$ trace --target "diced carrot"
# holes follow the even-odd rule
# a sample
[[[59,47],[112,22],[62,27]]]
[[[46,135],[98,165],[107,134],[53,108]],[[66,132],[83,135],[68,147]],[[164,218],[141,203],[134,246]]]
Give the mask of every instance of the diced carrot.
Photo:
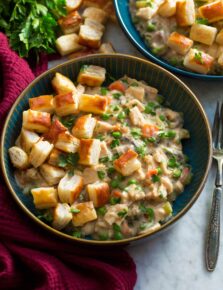
[[[112,193],[113,196],[118,198],[121,197],[121,192],[117,190],[114,190]]]
[[[116,90],[120,91],[124,93],[126,89],[125,85],[120,80],[116,80],[118,81],[115,81],[108,86],[109,90]]]
[[[155,132],[157,132],[159,130],[157,126],[153,125],[145,124],[142,128],[142,133],[143,137],[147,137],[148,138],[154,136]]]
[[[157,175],[158,174],[158,170],[156,169],[149,169],[146,174],[146,177],[149,178],[154,175]]]

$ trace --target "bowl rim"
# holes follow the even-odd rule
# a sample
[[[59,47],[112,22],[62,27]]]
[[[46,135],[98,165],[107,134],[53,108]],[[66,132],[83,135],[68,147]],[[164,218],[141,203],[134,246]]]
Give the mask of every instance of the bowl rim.
[[[145,57],[149,58],[149,60],[152,60],[157,64],[169,70],[174,73],[175,73],[189,77],[198,79],[213,80],[218,81],[216,80],[221,80],[223,79],[223,75],[209,75],[201,74],[190,71],[184,70],[176,67],[170,64],[166,61],[165,60],[160,58],[148,50],[146,49],[137,41],[135,39],[131,33],[124,20],[123,19],[121,12],[119,8],[119,0],[114,0],[114,4],[116,12],[117,17],[120,24],[124,33],[128,37],[131,42]],[[142,38],[139,33],[138,30],[137,32],[141,38]],[[130,1],[126,0],[126,3]],[[142,41],[144,42],[143,38]]]
[[[82,57],[75,59],[70,60],[60,64],[46,71],[33,80],[20,94],[11,108],[9,112],[5,121],[1,136],[1,154],[0,159],[4,178],[9,189],[14,199],[19,206],[32,220],[38,224],[43,228],[58,236],[67,240],[75,241],[87,245],[102,245],[106,246],[115,245],[124,245],[134,241],[141,240],[146,237],[153,236],[158,233],[164,230],[172,225],[182,217],[192,206],[195,202],[199,196],[205,184],[211,164],[212,156],[212,142],[211,131],[208,119],[204,110],[200,102],[196,96],[186,84],[173,74],[165,69],[147,60],[139,58],[134,56],[123,54],[119,54],[96,54]],[[151,233],[144,234],[126,239],[120,240],[99,241],[95,240],[80,239],[69,235],[59,231],[46,224],[37,218],[24,204],[17,195],[12,186],[7,175],[6,170],[4,159],[5,151],[4,145],[5,141],[5,137],[9,121],[11,117],[14,112],[17,105],[20,101],[32,87],[42,79],[49,73],[55,73],[58,69],[77,62],[87,60],[85,61],[89,61],[100,58],[119,58],[130,59],[138,61],[162,71],[175,81],[185,90],[190,94],[203,117],[205,126],[207,130],[208,136],[208,161],[206,167],[205,173],[196,192],[189,202],[177,215],[173,217],[159,228]]]

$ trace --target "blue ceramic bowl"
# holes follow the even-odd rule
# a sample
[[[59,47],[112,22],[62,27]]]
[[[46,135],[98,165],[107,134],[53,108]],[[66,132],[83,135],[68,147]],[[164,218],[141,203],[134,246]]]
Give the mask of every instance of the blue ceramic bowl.
[[[143,39],[140,35],[132,21],[129,9],[129,0],[114,0],[116,11],[117,16],[123,30],[130,40],[134,45],[144,56],[165,68],[173,72],[173,73],[180,74],[194,78],[213,80],[221,80],[223,79],[223,75],[205,75],[192,72],[177,68],[168,63],[168,62],[152,53],[150,49],[146,44]]]
[[[204,185],[210,165],[211,155],[211,134],[207,118],[203,109],[197,98],[185,84],[172,74],[164,69],[150,62],[138,58],[120,54],[104,55],[100,54],[69,61],[49,70],[38,77],[26,88],[18,98],[9,113],[3,129],[1,144],[1,160],[3,173],[7,184],[14,198],[21,208],[36,222],[47,230],[67,239],[77,240],[77,239],[66,234],[55,230],[42,222],[36,216],[36,211],[31,196],[23,194],[21,189],[17,185],[13,174],[14,170],[9,159],[8,149],[15,144],[15,141],[20,131],[22,122],[22,112],[28,108],[28,99],[40,95],[52,93],[51,81],[56,71],[67,76],[73,80],[76,80],[78,72],[83,64],[92,64],[105,67],[108,73],[115,78],[119,78],[126,74],[130,77],[145,81],[150,85],[156,87],[170,105],[171,109],[184,113],[185,123],[185,127],[191,132],[191,138],[184,142],[184,151],[189,157],[194,176],[191,183],[186,187],[184,192],[178,197],[173,206],[173,218],[161,227],[157,232],[161,231],[173,224],[183,216],[197,199]],[[98,244],[121,244],[140,239],[145,237],[154,235],[156,232],[139,236],[121,241],[107,241],[79,240],[83,243]]]

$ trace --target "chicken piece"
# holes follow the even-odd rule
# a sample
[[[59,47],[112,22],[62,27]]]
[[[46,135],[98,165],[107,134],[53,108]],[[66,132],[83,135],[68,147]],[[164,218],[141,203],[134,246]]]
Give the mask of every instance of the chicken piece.
[[[83,165],[97,165],[98,163],[101,149],[100,146],[100,140],[96,139],[82,139],[80,140],[79,157],[80,155],[79,163]]]
[[[93,65],[83,65],[78,75],[77,82],[78,80],[78,83],[92,87],[100,87],[105,80],[105,78],[106,70],[102,67],[97,66]]]
[[[195,49],[190,49],[190,50],[184,59],[184,66],[189,69],[196,72],[204,74],[207,74],[210,70],[213,64],[214,60],[214,58],[207,54],[203,52],[199,51]]]
[[[159,7],[158,12],[158,14],[163,17],[171,17],[175,15],[176,11],[176,2],[178,1],[174,0],[167,0]]]
[[[137,159],[138,155],[136,152],[130,149],[127,152],[122,155],[117,159],[113,163],[116,170],[122,174],[124,176],[128,176],[130,175],[141,167],[141,162]]]
[[[58,119],[54,119],[54,120],[51,125],[51,127],[50,127],[48,132],[43,135],[44,139],[50,142],[51,143],[55,143],[57,141],[59,134],[63,133],[63,132],[67,131],[67,129]]]
[[[216,39],[216,41],[219,45],[223,45],[223,29],[221,29],[218,33]]]
[[[50,114],[46,112],[40,112],[29,109],[30,110],[24,111],[23,112],[23,128],[28,129],[26,130],[34,131],[39,133],[43,133],[47,131],[51,125],[51,121]]]
[[[177,23],[178,25],[183,27],[185,26],[189,26],[195,23],[195,5],[193,0],[183,0],[185,1],[177,2],[176,5],[176,17]]]
[[[119,212],[123,212],[122,213],[126,212],[127,215],[128,209],[127,205],[123,204],[115,204],[117,205],[110,206],[107,211],[105,215],[104,214],[104,219],[109,225],[113,225],[115,223],[119,225],[121,224],[123,220],[123,216],[118,215]]]
[[[55,96],[54,99],[54,104],[55,110],[57,115],[62,116],[66,116],[72,114],[78,113],[78,107],[79,99],[76,92],[66,92],[68,93],[63,93]]]
[[[81,25],[79,33],[79,43],[82,45],[87,46],[91,48],[95,48],[96,49],[100,47],[101,43],[101,39],[103,35],[103,32],[98,29],[95,29],[94,27],[86,25]]]
[[[54,110],[53,103],[53,96],[51,95],[43,95],[34,98],[30,98],[29,101],[29,105],[31,110],[39,111],[42,112],[46,112],[52,114]]]
[[[70,134],[68,131],[64,132],[59,134],[56,142],[55,145],[56,148],[65,152],[70,153],[74,153],[78,151],[80,143],[79,139],[78,139]]]
[[[58,193],[60,201],[64,203],[73,204],[74,202],[79,196],[83,188],[83,180],[82,176],[78,175],[75,175],[71,176],[68,174],[66,174],[60,181],[58,187]]]
[[[84,169],[83,174],[83,179],[84,185],[85,185],[97,182],[98,181],[100,181],[98,176],[98,172],[96,168],[93,165],[92,167],[88,167]]]
[[[41,138],[38,142],[33,145],[31,152],[29,156],[29,162],[36,168],[43,164],[51,152],[54,146],[47,141],[43,141]]]
[[[61,94],[71,92],[76,92],[77,90],[73,82],[67,77],[57,72],[51,82],[53,88],[57,94]]]
[[[19,169],[24,169],[28,167],[29,166],[29,162],[27,153],[23,150],[20,148],[16,146],[12,146],[14,147],[10,147],[9,150],[8,149],[10,159],[14,167],[18,168]]]
[[[86,18],[84,22],[84,26],[85,25],[89,26],[95,30],[101,31],[103,33],[105,29],[105,26],[98,21],[93,19],[87,18]]]
[[[78,211],[80,212],[73,214],[72,224],[76,227],[82,226],[88,222],[93,221],[97,219],[97,214],[96,212],[92,201],[88,201],[90,202],[85,202],[72,205],[72,209],[80,210]]]
[[[96,126],[96,119],[92,117],[92,114],[87,114],[89,115],[84,115],[78,118],[72,130],[72,134],[76,137],[82,139],[80,138],[87,139],[92,138],[95,126]]]
[[[61,178],[63,178],[65,174],[65,171],[63,169],[44,163],[46,164],[42,164],[39,168],[40,168],[40,172],[41,174],[50,186],[58,184]]]
[[[143,1],[137,1],[136,3],[136,7],[139,8],[137,12],[136,11],[136,16],[137,16],[145,20],[149,20],[150,19],[157,14],[159,7],[163,4],[164,0],[154,0],[151,6],[143,5],[146,3]],[[147,2],[146,4],[148,4]]]
[[[109,150],[105,141],[101,141],[100,148],[101,146],[100,159],[106,157],[110,158],[109,159],[109,161],[112,157],[112,152]]]
[[[114,126],[107,122],[101,121],[97,121],[95,129],[95,132],[100,133],[106,133],[114,130]]]
[[[140,101],[144,101],[145,93],[145,88],[144,88],[141,86],[130,86],[125,92],[126,97],[129,98],[127,97],[132,97],[138,99]]]
[[[86,18],[87,18],[91,19],[96,20],[101,23],[103,24],[106,23],[107,19],[107,15],[102,9],[93,7],[89,7],[85,9],[83,13],[83,17]]]
[[[76,32],[79,30],[81,22],[82,22],[82,18],[78,12],[79,11],[73,11],[66,15],[66,16],[61,18],[58,20],[58,24],[59,24],[63,32],[63,34],[71,34]]]
[[[79,9],[79,8],[82,4],[83,0],[68,0],[64,1],[66,2],[66,9],[68,12]]]
[[[134,108],[130,109],[129,117],[130,119],[132,124],[136,126],[142,127],[145,123],[145,121],[144,117],[140,111],[138,107],[132,107]]]
[[[186,37],[183,35],[176,32],[172,32],[174,33],[171,33],[168,39],[167,44],[167,45],[178,53],[182,55],[185,55],[193,45],[193,40],[189,39],[191,38]]]
[[[135,184],[132,184],[125,188],[125,191],[122,192],[122,203],[127,203],[131,201],[137,201],[141,200],[145,198],[145,193],[142,189],[142,188]]]
[[[108,202],[110,194],[110,189],[108,183],[104,182],[96,182],[98,183],[88,184],[87,187],[87,193],[88,191],[89,198],[93,203],[96,208],[104,205]]]
[[[99,52],[102,53],[109,54],[114,53],[116,52],[114,48],[111,43],[102,43],[99,49]]]
[[[126,107],[129,108],[138,107],[139,111],[142,112],[145,110],[145,107],[143,103],[142,103],[137,99],[132,99],[134,100],[130,100],[127,104],[126,102]]]
[[[215,59],[218,57],[218,52],[219,48],[218,44],[214,43],[212,45],[208,47],[207,54],[209,54],[211,56]]]
[[[58,230],[61,230],[67,226],[72,219],[72,214],[70,211],[70,206],[66,203],[58,203],[56,207],[53,210],[53,218],[52,227]]]
[[[55,148],[54,147],[49,156],[48,163],[53,166],[59,166],[59,159],[61,154],[63,154],[63,152]]]
[[[56,39],[55,43],[58,51],[62,56],[64,56],[73,52],[78,51],[83,49],[83,47],[79,42],[79,37],[77,34],[73,33],[71,34],[63,35]]]
[[[46,209],[51,208],[57,206],[58,199],[57,194],[57,190],[53,187],[43,187],[39,188],[35,188],[31,190],[31,193],[33,197],[34,204],[37,209]]]
[[[215,39],[217,32],[217,28],[202,24],[198,24],[196,23],[191,26],[190,34],[190,38],[195,41],[208,45],[212,45]]]
[[[80,99],[79,104],[79,110],[85,112],[97,114],[102,114],[106,112],[108,103],[108,98],[104,96],[96,95],[91,95],[83,94]]]
[[[161,179],[161,183],[166,189],[169,195],[170,194],[173,192],[173,184],[170,179],[170,178],[166,176],[162,176]]]
[[[216,22],[223,19],[223,2],[220,0],[218,1],[214,1],[207,4],[203,5],[198,8],[198,11],[202,18],[203,18],[207,19],[209,23],[211,23]]]
[[[29,153],[33,145],[40,139],[39,135],[34,132],[26,130],[27,129],[22,128],[19,139],[19,142],[22,149],[27,153]]]

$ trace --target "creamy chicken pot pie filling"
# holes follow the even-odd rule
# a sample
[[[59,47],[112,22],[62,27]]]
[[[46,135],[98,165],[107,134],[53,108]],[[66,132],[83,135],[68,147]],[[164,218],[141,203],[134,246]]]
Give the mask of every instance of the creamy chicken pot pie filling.
[[[214,1],[198,0],[130,0],[130,10],[132,17],[137,29],[145,40],[153,53],[165,59],[172,65],[199,73],[204,74],[223,74],[223,0]]]
[[[189,137],[189,132],[183,128],[183,115],[162,105],[164,99],[156,89],[143,82],[125,76],[118,80],[113,80],[108,86],[104,86],[106,75],[105,68],[91,65],[86,65],[81,68],[75,84],[65,76],[57,72],[51,83],[56,95],[43,95],[29,99],[30,108],[23,112],[23,119],[22,128],[14,146],[9,149],[9,156],[15,169],[15,176],[19,186],[23,189],[25,194],[31,194],[35,206],[39,213],[38,217],[56,229],[79,238],[85,238],[99,240],[119,240],[154,231],[172,216],[172,203],[179,194],[183,192],[185,185],[189,183],[191,178],[191,169],[183,152],[181,140]]]

